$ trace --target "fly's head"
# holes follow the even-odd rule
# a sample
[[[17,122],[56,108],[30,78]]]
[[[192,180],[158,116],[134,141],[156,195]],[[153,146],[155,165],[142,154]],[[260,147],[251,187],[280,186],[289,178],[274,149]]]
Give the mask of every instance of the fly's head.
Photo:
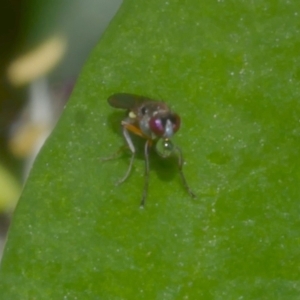
[[[168,140],[179,130],[180,126],[180,118],[178,114],[172,112],[166,104],[162,102],[149,102],[141,106],[138,113],[139,117],[139,124],[140,128],[145,135],[154,140],[157,139],[164,139]]]
[[[141,106],[139,110],[139,125],[142,132],[152,140],[156,140],[156,151],[161,157],[165,158],[170,156],[174,149],[174,146],[171,140],[172,136],[179,130],[180,126],[180,119],[179,115],[171,111],[165,103],[161,102],[149,102]]]

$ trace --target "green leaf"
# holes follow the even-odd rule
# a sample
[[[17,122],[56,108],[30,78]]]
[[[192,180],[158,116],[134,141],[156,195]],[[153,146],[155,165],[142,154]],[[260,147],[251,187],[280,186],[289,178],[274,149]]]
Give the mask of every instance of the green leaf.
[[[299,271],[300,252],[299,223],[300,166],[299,151],[300,126],[299,83],[300,8],[297,1],[218,1],[200,2],[196,0],[174,1],[128,1],[123,5],[86,64],[70,101],[59,123],[38,157],[15,213],[0,272],[0,293],[4,299],[298,299],[300,290]],[[163,161],[151,152],[150,188],[145,209],[139,208],[144,179],[144,162],[142,152],[136,161],[130,178],[122,185],[117,187],[113,184],[124,175],[130,158],[127,154],[113,161],[102,162],[101,158],[111,156],[123,142],[119,126],[123,114],[108,106],[106,100],[109,95],[117,92],[128,92],[166,100],[181,116],[183,125],[173,141],[183,150],[186,163],[184,170],[188,181],[198,198],[192,200],[182,186],[174,160]]]

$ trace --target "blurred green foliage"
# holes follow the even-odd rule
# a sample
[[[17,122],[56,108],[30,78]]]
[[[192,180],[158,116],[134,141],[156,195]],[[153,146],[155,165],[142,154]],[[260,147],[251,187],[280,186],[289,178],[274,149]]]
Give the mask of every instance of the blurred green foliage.
[[[0,213],[7,211],[11,212],[15,206],[20,194],[20,186],[13,176],[2,166],[0,164],[0,188],[1,192],[0,197]]]

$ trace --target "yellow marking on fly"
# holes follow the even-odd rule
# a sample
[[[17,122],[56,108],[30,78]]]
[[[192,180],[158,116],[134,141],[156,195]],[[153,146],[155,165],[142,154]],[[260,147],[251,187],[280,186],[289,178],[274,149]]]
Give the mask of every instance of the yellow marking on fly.
[[[131,111],[130,113],[129,111],[129,117],[133,119],[136,118],[136,114],[135,113]]]

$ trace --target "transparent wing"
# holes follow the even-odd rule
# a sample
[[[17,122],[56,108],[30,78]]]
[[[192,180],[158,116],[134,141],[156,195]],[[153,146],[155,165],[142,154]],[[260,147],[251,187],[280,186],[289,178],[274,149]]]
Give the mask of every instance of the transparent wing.
[[[107,101],[112,107],[123,109],[127,109],[131,110],[145,102],[150,101],[154,101],[150,99],[143,96],[135,95],[136,94],[122,93],[117,93],[110,96]]]

